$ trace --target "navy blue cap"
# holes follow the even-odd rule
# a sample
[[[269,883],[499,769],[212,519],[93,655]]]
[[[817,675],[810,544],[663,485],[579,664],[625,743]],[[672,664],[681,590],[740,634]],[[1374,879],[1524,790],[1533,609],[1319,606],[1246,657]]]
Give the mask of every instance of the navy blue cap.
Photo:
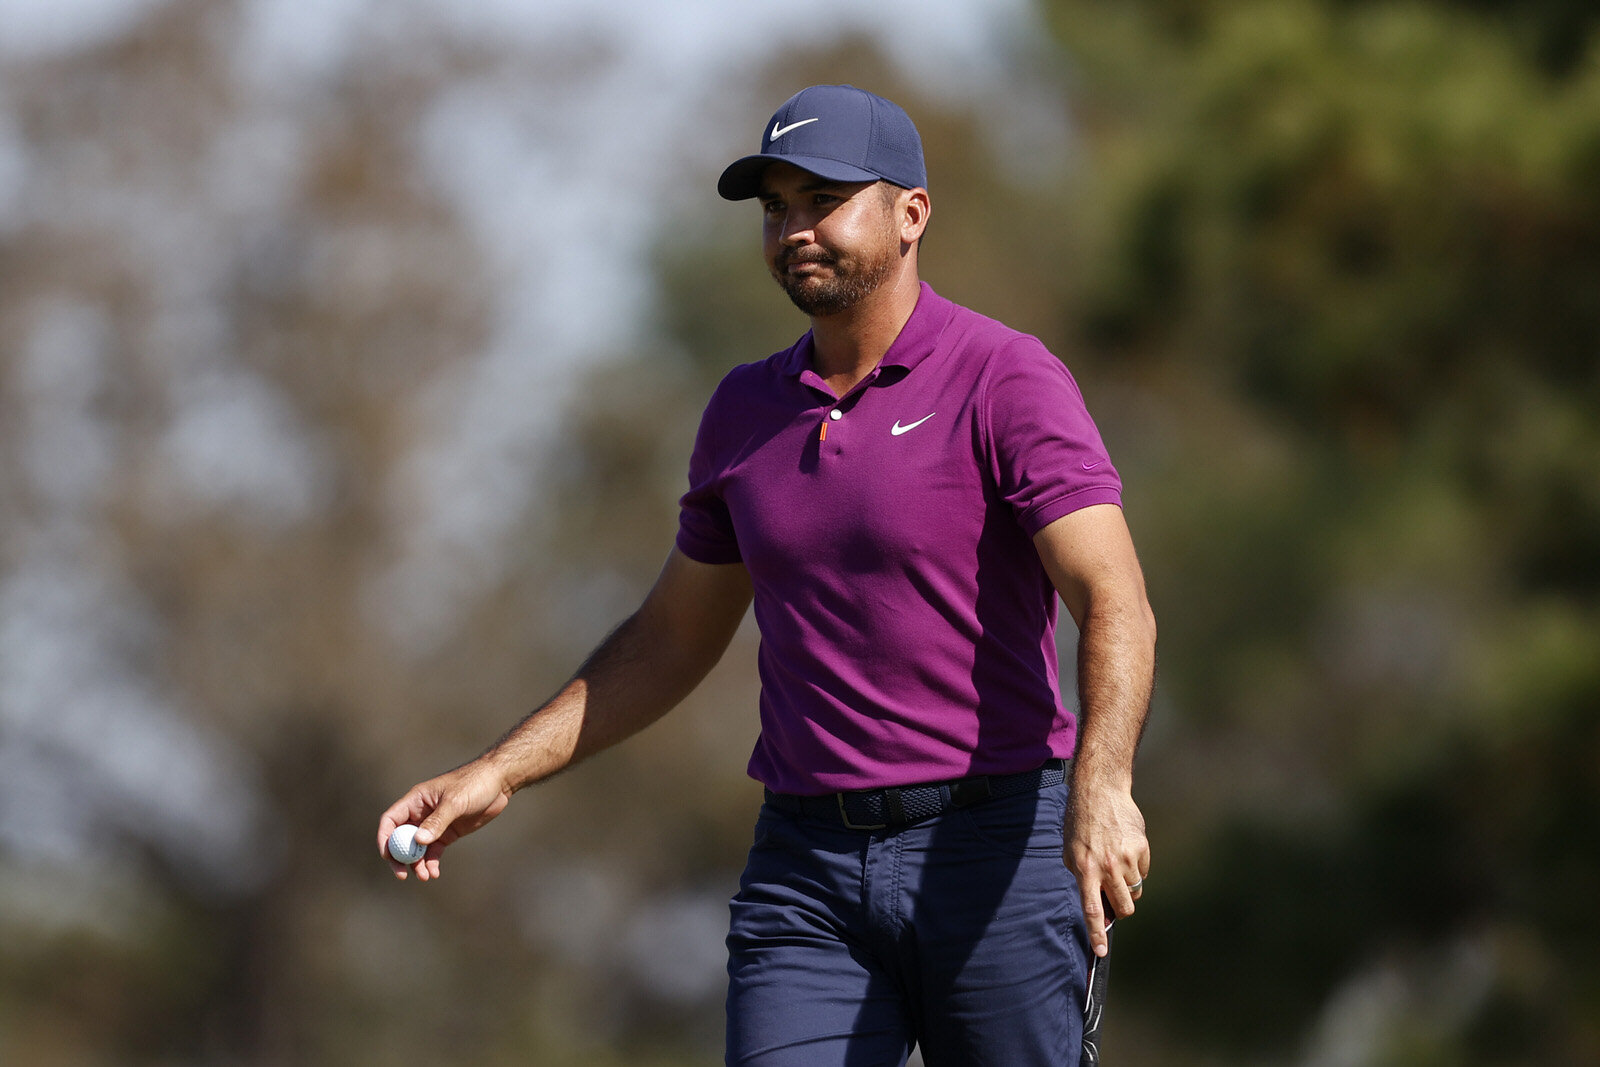
[[[920,136],[905,110],[887,99],[849,85],[821,85],[803,89],[778,108],[762,135],[761,152],[735,161],[725,169],[718,181],[718,194],[731,201],[757,197],[762,172],[773,162],[783,161],[829,180],[850,182],[885,180],[905,188],[926,187],[926,175]]]

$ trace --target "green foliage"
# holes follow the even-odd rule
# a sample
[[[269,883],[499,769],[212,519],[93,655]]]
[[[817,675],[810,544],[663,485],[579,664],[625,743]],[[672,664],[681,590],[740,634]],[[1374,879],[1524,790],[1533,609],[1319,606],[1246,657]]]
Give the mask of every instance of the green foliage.
[[[1053,3],[1051,24],[1085,72],[1090,188],[1078,230],[1097,268],[1082,286],[1062,287],[1086,364],[1149,395],[1176,446],[1125,472],[1163,634],[1163,689],[1182,723],[1150,745],[1140,782],[1155,795],[1157,846],[1165,816],[1191,836],[1127,955],[1159,1011],[1216,1048],[1280,1055],[1351,1012],[1338,990],[1390,965],[1413,996],[1425,981],[1394,957],[1480,943],[1490,974],[1429,1027],[1407,1024],[1404,995],[1368,1036],[1359,1063],[1586,1063],[1592,1057],[1597,977],[1587,904],[1600,888],[1600,770],[1594,762],[1600,683],[1600,409],[1600,54],[1591,44],[1592,11],[1564,4],[1291,3]]]

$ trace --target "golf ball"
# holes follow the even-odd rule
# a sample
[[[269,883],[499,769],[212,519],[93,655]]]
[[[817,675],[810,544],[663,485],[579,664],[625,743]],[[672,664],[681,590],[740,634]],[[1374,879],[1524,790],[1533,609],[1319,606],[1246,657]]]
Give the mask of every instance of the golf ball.
[[[390,855],[399,863],[410,865],[422,859],[427,847],[415,841],[415,836],[419,828],[410,824],[397,827],[389,838],[387,846]]]

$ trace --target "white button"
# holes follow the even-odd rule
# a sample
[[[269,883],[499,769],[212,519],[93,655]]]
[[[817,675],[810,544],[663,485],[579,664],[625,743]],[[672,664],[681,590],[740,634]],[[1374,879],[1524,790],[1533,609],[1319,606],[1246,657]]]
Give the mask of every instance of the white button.
[[[842,411],[836,408],[830,411],[829,416],[831,419],[836,421],[842,418]]]

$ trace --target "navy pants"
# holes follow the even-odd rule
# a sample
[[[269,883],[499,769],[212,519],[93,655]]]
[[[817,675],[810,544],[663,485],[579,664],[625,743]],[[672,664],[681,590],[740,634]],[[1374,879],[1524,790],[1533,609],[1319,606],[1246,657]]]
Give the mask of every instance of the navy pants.
[[[860,831],[763,806],[739,892],[731,903],[726,1063],[733,1067],[900,1067],[917,1044],[928,1067],[1069,1067],[1078,1063],[1088,946],[1075,879],[1062,863],[1065,784],[952,811],[898,830]]]

